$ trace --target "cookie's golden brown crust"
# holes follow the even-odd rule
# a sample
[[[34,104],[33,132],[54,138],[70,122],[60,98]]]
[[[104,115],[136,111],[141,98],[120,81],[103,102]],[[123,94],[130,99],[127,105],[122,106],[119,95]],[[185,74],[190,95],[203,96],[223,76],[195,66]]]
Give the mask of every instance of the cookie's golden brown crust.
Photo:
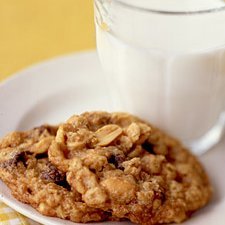
[[[128,219],[135,223],[143,225],[165,224],[174,222],[178,223],[188,218],[194,212],[205,205],[211,197],[211,188],[206,174],[197,159],[190,153],[176,140],[134,116],[124,113],[91,112],[73,116],[65,123],[58,127],[44,126],[25,132],[15,132],[8,135],[0,141],[0,177],[12,191],[12,193],[18,200],[31,205],[44,215],[53,216],[78,222],[85,222],[111,220],[121,220]]]
[[[48,159],[47,152],[52,140],[54,139],[57,128],[49,126],[43,126],[27,132],[14,132],[8,135],[0,141],[0,177],[8,186],[11,190],[14,197],[23,202],[31,205],[41,213],[48,216],[53,216],[78,222],[103,221],[109,216],[106,213],[101,210],[92,208],[82,201],[79,193],[71,192],[69,186],[66,181],[66,175],[50,163]]]
[[[174,222],[178,223],[188,218],[192,213],[205,205],[209,200],[211,196],[211,187],[207,177],[202,167],[195,157],[191,154],[176,140],[137,118],[128,114],[122,113],[91,112],[76,116],[71,117],[67,122],[59,127],[55,140],[53,141],[49,150],[49,159],[57,168],[66,173],[67,180],[74,192],[81,195],[82,199],[88,206],[100,209],[111,213],[113,217],[119,218],[128,219],[135,223],[146,225],[169,223]]]

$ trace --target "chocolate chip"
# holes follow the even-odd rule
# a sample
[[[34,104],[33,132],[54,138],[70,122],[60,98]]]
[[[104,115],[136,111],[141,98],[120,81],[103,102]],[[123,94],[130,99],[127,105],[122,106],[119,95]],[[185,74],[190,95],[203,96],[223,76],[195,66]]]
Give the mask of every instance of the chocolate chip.
[[[43,124],[42,126],[36,127],[32,130],[37,130],[41,135],[46,129],[46,128]]]
[[[155,154],[154,149],[154,148],[153,144],[149,143],[150,142],[146,142],[142,144],[142,148],[148,152],[152,154]]]
[[[27,160],[28,153],[23,151],[24,152],[18,152],[18,153],[14,155],[13,159],[13,163],[16,164],[19,162],[23,162],[25,165],[25,163]]]
[[[48,154],[46,153],[40,153],[42,154],[38,154],[34,157],[37,159],[39,159],[48,158]]]
[[[56,184],[60,186],[61,186],[69,191],[71,191],[71,187],[67,181],[66,179],[62,181]]]
[[[42,171],[40,176],[41,178],[42,179],[47,181],[50,182],[54,183],[65,188],[69,191],[71,190],[71,188],[66,179],[66,174],[58,170],[54,165],[49,162],[47,166],[47,169]]]
[[[46,125],[41,125],[43,126],[35,127],[34,130],[37,130],[40,135],[43,133],[45,132],[43,131],[48,131],[48,133],[55,136],[57,132],[57,127]]]
[[[163,203],[165,200],[165,196],[164,192],[160,191],[158,192],[154,192],[154,200],[157,199],[161,200]]]
[[[176,181],[179,183],[182,183],[183,181],[183,179],[182,175],[177,172],[175,180]]]
[[[27,191],[29,194],[32,194],[32,191],[28,186]]]
[[[1,163],[0,162],[0,167],[3,168],[7,169],[11,168],[15,168],[13,167],[17,166],[18,163],[21,162],[25,165],[23,166],[26,166],[27,156],[28,155],[27,152],[21,151],[23,152],[17,152],[13,155],[11,159],[8,160]]]
[[[58,184],[63,183],[66,179],[66,174],[58,170],[55,166],[50,163],[48,163],[48,167],[47,169],[42,171],[41,174],[41,179],[51,182]]]
[[[113,155],[112,154],[108,160],[109,163],[112,164],[117,165],[116,157]]]
[[[112,218],[112,212],[110,211],[105,211],[104,214],[105,217],[108,218]]]
[[[125,160],[125,156],[122,154],[117,154],[115,155],[111,155],[109,159],[108,160],[109,163],[115,165],[116,168],[119,169],[123,170],[124,169],[122,165],[122,164]]]

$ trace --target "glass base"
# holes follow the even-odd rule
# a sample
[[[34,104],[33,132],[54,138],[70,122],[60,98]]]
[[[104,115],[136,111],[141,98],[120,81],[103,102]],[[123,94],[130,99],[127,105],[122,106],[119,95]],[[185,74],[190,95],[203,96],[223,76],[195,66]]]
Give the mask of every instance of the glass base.
[[[205,153],[218,143],[221,139],[222,137],[225,133],[225,112],[223,112],[219,118],[217,122],[212,129],[199,139],[192,142],[184,142],[185,145],[190,148],[193,153],[197,155],[201,155]]]

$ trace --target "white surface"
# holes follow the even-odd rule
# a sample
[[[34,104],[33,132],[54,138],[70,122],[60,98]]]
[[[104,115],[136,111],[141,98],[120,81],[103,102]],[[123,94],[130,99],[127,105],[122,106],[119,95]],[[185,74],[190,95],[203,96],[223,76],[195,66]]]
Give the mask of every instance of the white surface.
[[[67,56],[38,65],[21,72],[4,83],[0,84],[0,137],[11,131],[17,129],[27,129],[39,125],[44,122],[55,123],[62,121],[73,114],[82,112],[86,110],[111,110],[110,102],[111,102],[101,69],[95,53],[84,53],[76,55]],[[225,169],[225,151],[224,153],[225,139],[220,144],[201,158],[208,171],[213,183],[215,192],[214,198],[210,205],[192,216],[194,217],[185,223],[185,225],[200,225],[204,224],[211,225],[220,225],[225,224],[225,181],[223,172]],[[32,219],[46,225],[74,225],[75,223],[54,218],[46,217],[41,215],[29,206],[19,202],[12,197],[8,188],[0,181],[0,199],[7,204],[19,212]],[[128,225],[128,222],[114,223],[108,222],[109,225],[114,224]],[[92,223],[93,225],[98,223]]]

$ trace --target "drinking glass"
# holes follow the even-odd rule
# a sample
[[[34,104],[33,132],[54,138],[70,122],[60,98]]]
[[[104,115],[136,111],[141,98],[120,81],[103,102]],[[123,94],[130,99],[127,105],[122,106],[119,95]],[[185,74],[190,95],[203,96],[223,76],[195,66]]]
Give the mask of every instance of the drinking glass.
[[[126,111],[137,115],[178,138],[196,154],[202,154],[216,144],[221,139],[225,125],[225,2],[220,0],[173,0],[169,1],[159,0],[95,0],[95,13],[97,48],[101,62],[106,74],[113,101],[114,110]]]

